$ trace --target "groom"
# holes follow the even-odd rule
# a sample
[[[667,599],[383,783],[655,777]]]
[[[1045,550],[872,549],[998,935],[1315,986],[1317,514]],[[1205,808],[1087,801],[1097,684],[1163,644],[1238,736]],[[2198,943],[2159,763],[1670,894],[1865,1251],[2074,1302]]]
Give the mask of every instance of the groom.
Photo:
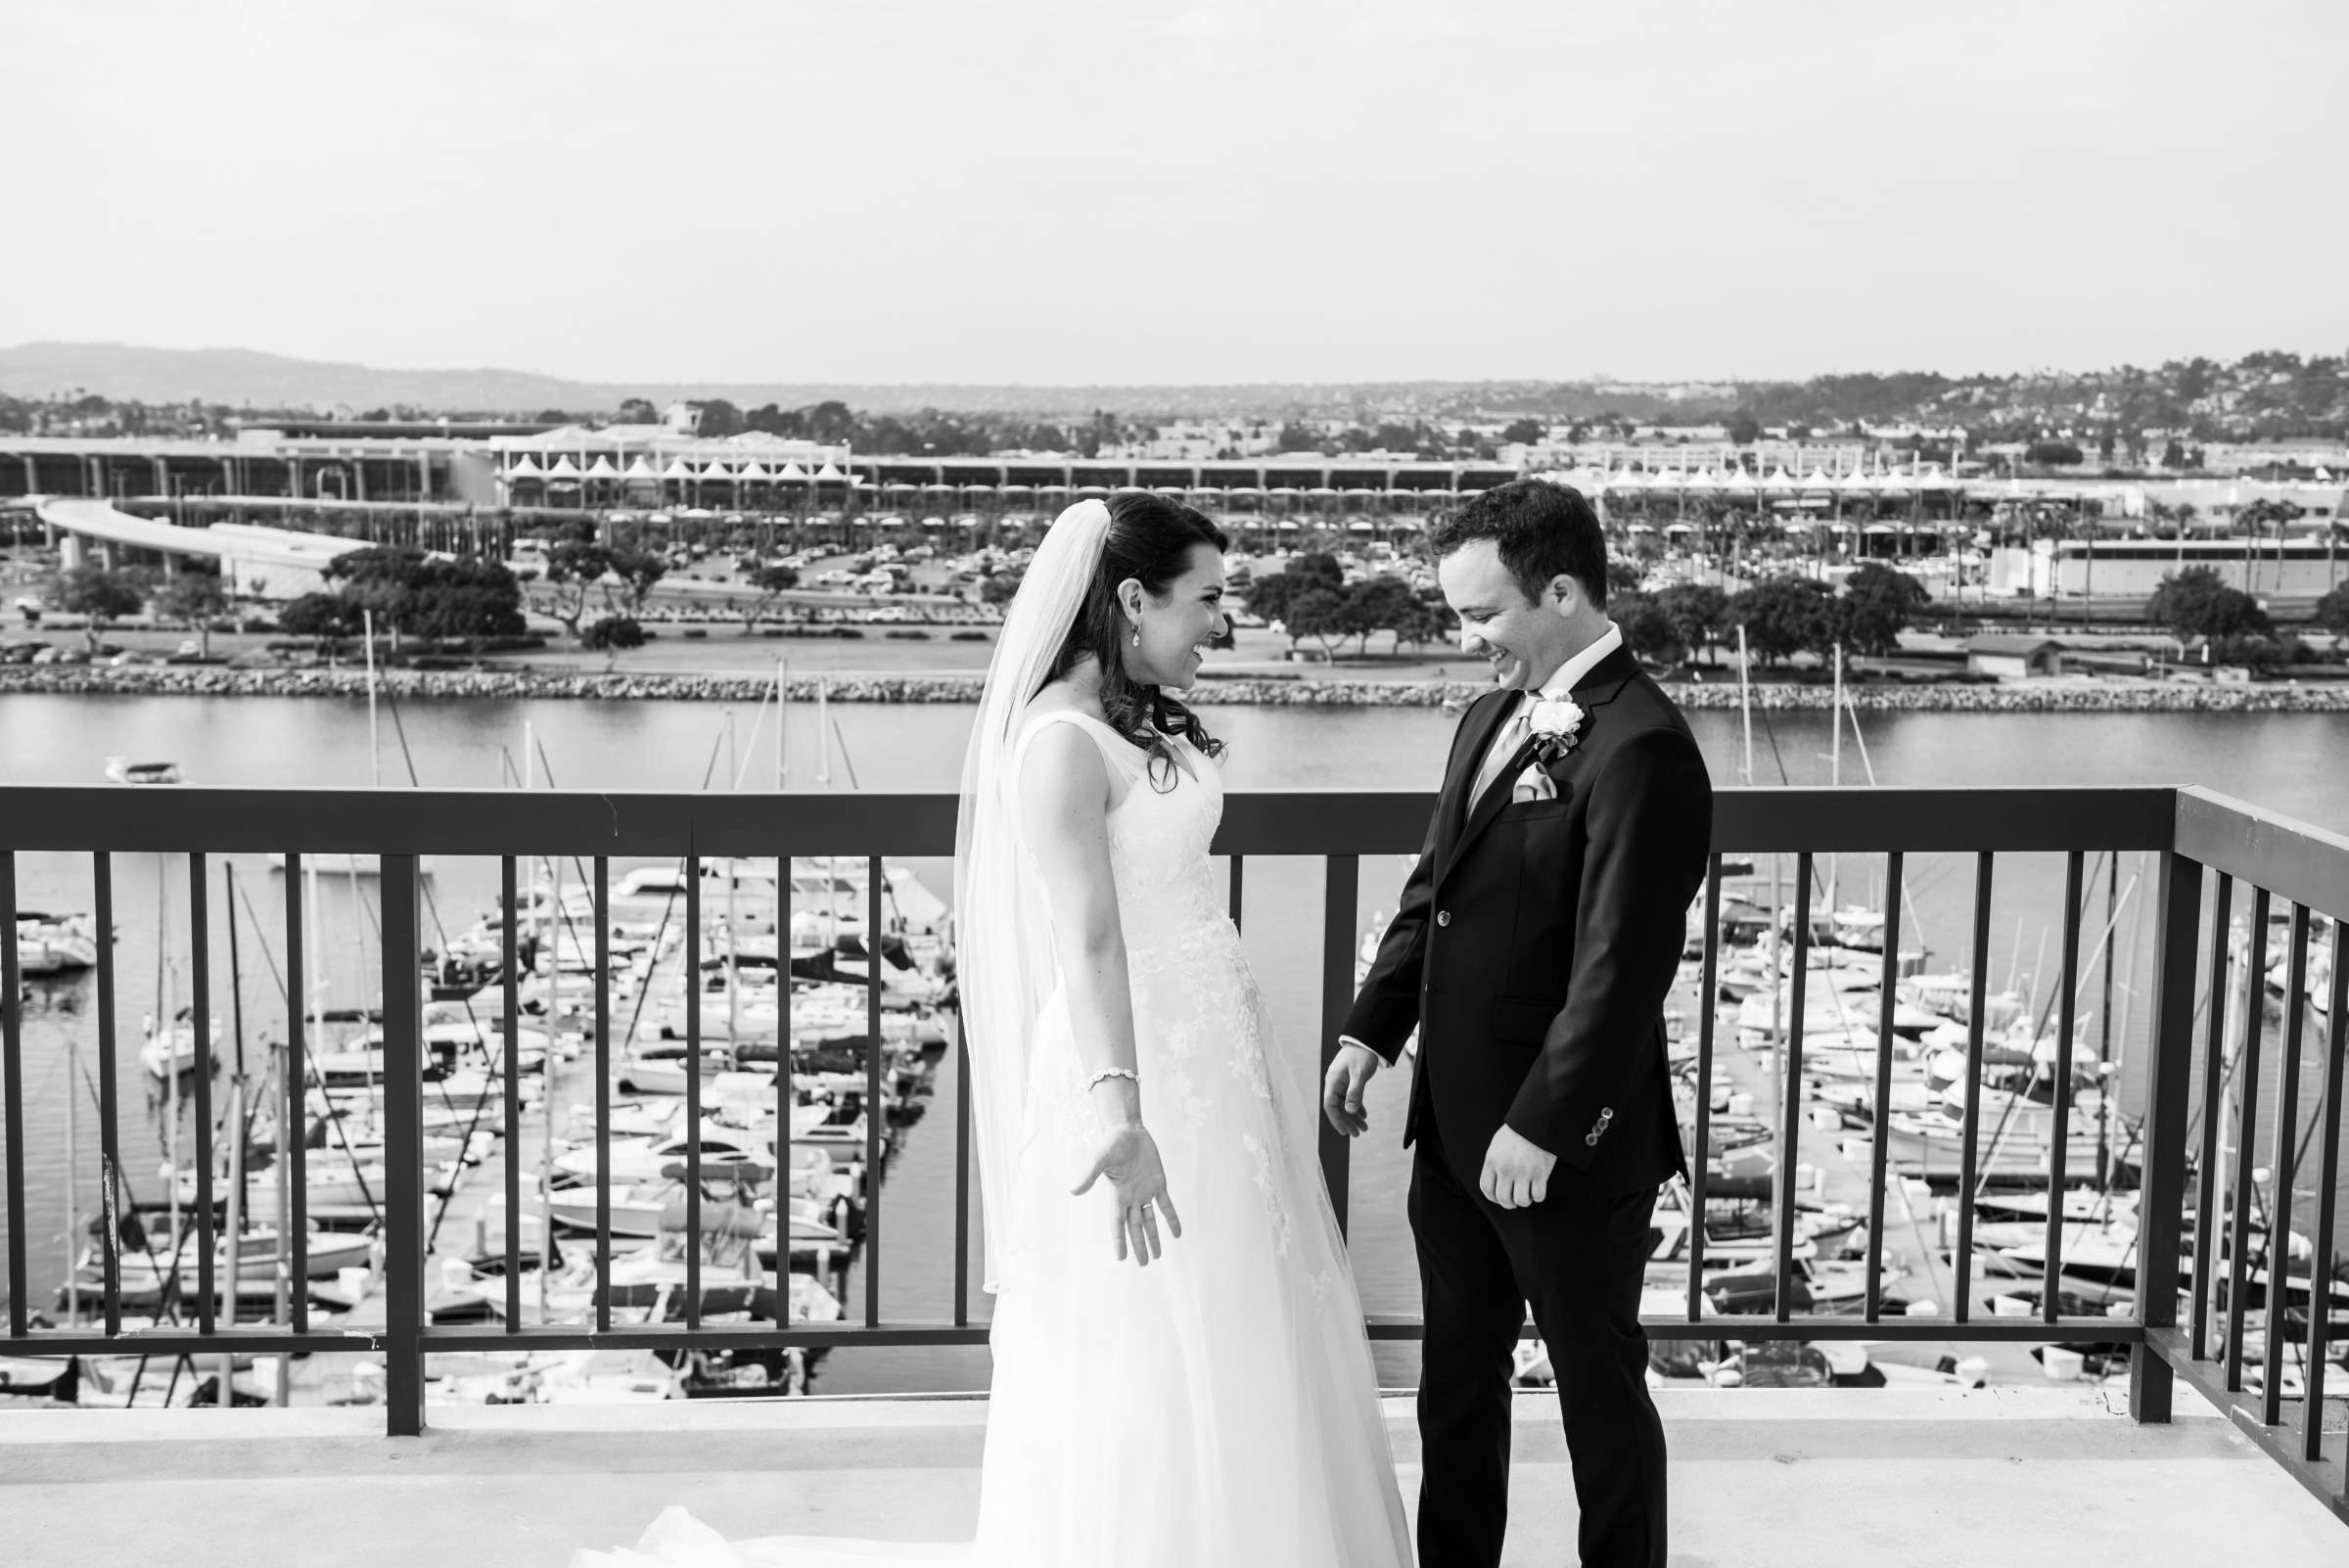
[[[1408,1202],[1422,1276],[1425,1334],[1418,1410],[1424,1453],[1417,1538],[1421,1568],[1495,1568],[1506,1525],[1513,1350],[1529,1305],[1554,1368],[1580,1510],[1579,1555],[1586,1568],[1662,1568],[1666,1560],[1666,1452],[1649,1391],[1639,1303],[1656,1186],[1685,1167],[1669,1083],[1662,1013],[1710,852],[1711,787],[1700,754],[1676,707],[1638,667],[1605,614],[1606,543],[1590,505],[1572,487],[1523,479],[1480,495],[1432,530],[1440,580],[1468,651],[1492,662],[1499,687],[1470,706],[1454,737],[1434,819],[1325,1078],[1325,1113],[1350,1137],[1366,1130],[1362,1088],[1416,1029],[1420,1039],[1404,1138],[1416,1146]]]

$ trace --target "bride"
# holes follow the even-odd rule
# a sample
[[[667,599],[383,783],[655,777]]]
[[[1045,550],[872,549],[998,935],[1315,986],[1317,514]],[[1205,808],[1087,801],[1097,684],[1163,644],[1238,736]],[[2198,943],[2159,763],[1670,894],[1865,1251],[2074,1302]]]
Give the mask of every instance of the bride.
[[[1224,630],[1222,534],[1202,513],[1145,491],[1074,505],[1049,529],[1008,612],[965,764],[955,876],[960,974],[985,1217],[993,1369],[976,1542],[943,1548],[795,1536],[728,1544],[676,1508],[663,1514],[634,1551],[578,1553],[573,1568],[651,1563],[842,1568],[881,1561],[963,1561],[994,1568],[1190,1568],[1209,1563],[1275,1562],[1300,1568],[1404,1568],[1411,1553],[1356,1286],[1310,1142],[1289,1136],[1269,1065],[1269,1022],[1208,858],[1222,801],[1218,743],[1176,694],[1194,683],[1205,646]]]

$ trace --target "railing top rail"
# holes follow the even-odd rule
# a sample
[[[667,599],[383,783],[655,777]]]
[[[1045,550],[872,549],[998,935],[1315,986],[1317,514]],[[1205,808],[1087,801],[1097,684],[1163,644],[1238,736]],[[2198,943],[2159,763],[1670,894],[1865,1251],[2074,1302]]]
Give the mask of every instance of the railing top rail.
[[[0,850],[322,853],[351,852],[475,855],[557,853],[620,856],[726,855],[949,855],[953,850],[957,802],[954,793],[679,793],[631,791],[0,785]],[[2026,852],[2168,849],[2180,818],[2177,792],[2169,788],[1846,789],[1783,788],[1722,789],[1715,800],[1714,849],[1739,853]],[[1310,855],[1407,852],[1421,841],[1434,797],[1427,792],[1296,789],[1230,795],[1215,848],[1221,853]]]
[[[2279,898],[2337,919],[2349,919],[2349,837],[2290,818],[2198,786],[2176,792],[2174,839],[2177,852],[2213,869],[2267,890]]]

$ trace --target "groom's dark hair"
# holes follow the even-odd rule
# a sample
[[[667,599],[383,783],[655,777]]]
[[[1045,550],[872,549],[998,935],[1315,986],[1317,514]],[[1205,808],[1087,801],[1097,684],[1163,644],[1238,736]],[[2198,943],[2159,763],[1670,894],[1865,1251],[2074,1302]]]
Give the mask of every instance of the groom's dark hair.
[[[1589,502],[1574,487],[1540,479],[1522,479],[1497,485],[1437,521],[1428,538],[1439,561],[1480,538],[1495,541],[1500,561],[1530,600],[1539,600],[1543,587],[1559,575],[1574,576],[1594,608],[1604,609],[1607,589],[1606,545],[1603,530]]]

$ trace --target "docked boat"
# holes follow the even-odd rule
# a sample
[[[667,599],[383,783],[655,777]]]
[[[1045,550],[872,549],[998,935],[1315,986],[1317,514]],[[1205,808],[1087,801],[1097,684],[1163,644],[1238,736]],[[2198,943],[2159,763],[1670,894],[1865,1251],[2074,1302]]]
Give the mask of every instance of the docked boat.
[[[380,877],[382,871],[381,856],[373,852],[318,852],[301,855],[301,865],[305,872],[312,871],[323,877]],[[270,853],[266,857],[271,869],[283,873],[289,857],[282,853]],[[428,876],[433,874],[432,855],[416,855],[418,874]]]
[[[1976,1177],[2022,1182],[2045,1181],[2051,1168],[2050,1153],[2056,1134],[2054,1108],[2004,1090],[1986,1087],[1981,1090],[1975,1138]],[[1906,1174],[1932,1179],[1955,1179],[1963,1175],[1964,1132],[1961,1086],[1955,1086],[1928,1112],[1893,1114],[1882,1133],[1892,1165]],[[2097,1176],[2101,1096],[2093,1090],[2076,1095],[2063,1132],[2067,1177],[2085,1182]],[[2117,1142],[2125,1139],[2117,1120],[2109,1130]]]
[[[141,1064],[149,1076],[160,1081],[175,1075],[185,1075],[194,1071],[198,1055],[198,1036],[193,1022],[184,1017],[159,1027],[151,1017],[146,1022],[146,1039],[139,1052]],[[220,1021],[216,1017],[210,1020],[207,1042],[211,1070],[217,1072],[219,1065]]]
[[[75,914],[52,914],[20,908],[15,921],[19,971],[23,977],[36,978],[85,970],[96,965],[99,955],[98,942],[87,916]]]
[[[109,780],[127,785],[175,785],[184,781],[178,763],[168,761],[135,761],[125,757],[115,756],[105,759],[104,773]]]

